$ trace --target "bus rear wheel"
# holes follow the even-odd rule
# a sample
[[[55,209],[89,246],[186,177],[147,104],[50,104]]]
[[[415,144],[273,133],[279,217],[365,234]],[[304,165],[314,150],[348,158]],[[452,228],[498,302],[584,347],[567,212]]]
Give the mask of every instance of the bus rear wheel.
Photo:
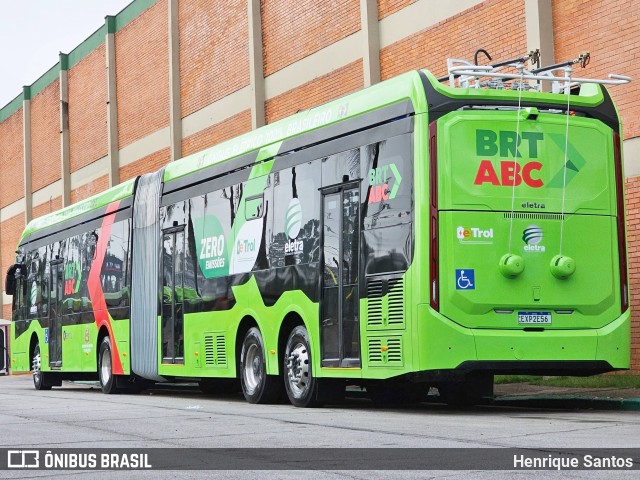
[[[242,391],[246,400],[251,403],[257,404],[274,403],[281,397],[282,387],[279,377],[267,375],[266,368],[266,357],[263,338],[260,331],[257,327],[253,327],[248,330],[245,336],[242,346],[240,358],[240,375]]]
[[[284,363],[285,388],[289,399],[292,405],[299,407],[311,407],[319,405],[318,396],[318,381],[313,376],[311,360],[311,349],[307,329],[302,326],[297,326],[292,331],[288,339],[285,350]]]
[[[51,390],[52,386],[45,381],[45,374],[41,370],[41,357],[39,344],[36,344],[33,354],[31,363],[34,386],[36,390]]]
[[[112,363],[112,357],[110,339],[108,336],[104,337],[100,345],[98,360],[98,370],[101,389],[106,394],[112,394],[117,393],[116,379],[113,374]]]

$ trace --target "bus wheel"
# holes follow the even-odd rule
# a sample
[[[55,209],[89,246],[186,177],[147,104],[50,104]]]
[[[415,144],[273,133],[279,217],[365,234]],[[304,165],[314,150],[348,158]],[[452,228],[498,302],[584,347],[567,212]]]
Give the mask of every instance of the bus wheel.
[[[113,374],[112,367],[112,359],[110,339],[108,336],[103,338],[99,349],[98,366],[100,385],[104,394],[112,394],[117,392],[116,381]]]
[[[305,327],[301,326],[296,326],[289,336],[286,346],[284,362],[285,386],[288,397],[292,405],[299,407],[310,407],[319,405],[317,394],[318,382],[312,375],[311,354],[311,349],[307,331]]]
[[[36,390],[51,390],[52,386],[45,382],[44,374],[41,370],[41,360],[40,349],[39,344],[36,344],[33,354],[31,366],[32,366],[32,371],[34,386]]]
[[[242,346],[240,360],[240,374],[242,391],[247,401],[251,403],[272,403],[278,400],[281,395],[282,387],[278,377],[274,376],[270,376],[266,374],[266,360],[264,342],[260,330],[253,326],[247,333]]]

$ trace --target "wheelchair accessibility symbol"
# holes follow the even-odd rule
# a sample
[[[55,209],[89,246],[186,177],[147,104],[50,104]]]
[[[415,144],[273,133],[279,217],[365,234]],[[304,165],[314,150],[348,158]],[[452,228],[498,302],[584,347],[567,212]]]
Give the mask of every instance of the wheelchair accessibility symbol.
[[[475,290],[475,273],[474,269],[456,269],[456,290]]]

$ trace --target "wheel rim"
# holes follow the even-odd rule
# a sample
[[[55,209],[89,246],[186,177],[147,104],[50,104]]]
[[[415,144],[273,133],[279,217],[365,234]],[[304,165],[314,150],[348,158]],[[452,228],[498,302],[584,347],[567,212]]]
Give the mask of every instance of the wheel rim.
[[[252,394],[261,383],[263,379],[263,363],[261,351],[258,345],[252,344],[248,349],[246,353],[243,372],[245,386],[248,393]]]
[[[34,382],[37,384],[39,384],[41,380],[41,360],[39,348],[37,348],[33,357],[32,362],[32,371]]]
[[[287,358],[287,380],[289,388],[295,398],[300,398],[304,396],[308,390],[310,385],[309,364],[309,356],[307,347],[303,343],[298,343],[291,351],[290,355]]]
[[[111,358],[109,349],[105,349],[102,354],[101,358],[100,375],[102,385],[107,385],[111,377]]]

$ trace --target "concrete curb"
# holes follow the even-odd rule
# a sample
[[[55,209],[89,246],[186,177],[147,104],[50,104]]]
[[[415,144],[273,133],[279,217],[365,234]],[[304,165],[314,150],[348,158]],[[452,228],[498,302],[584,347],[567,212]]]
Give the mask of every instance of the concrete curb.
[[[576,409],[611,410],[640,410],[640,398],[632,398],[626,399],[620,398],[598,397],[587,397],[572,395],[541,395],[537,396],[508,396],[496,397],[489,403],[496,406],[505,406],[539,408]]]

